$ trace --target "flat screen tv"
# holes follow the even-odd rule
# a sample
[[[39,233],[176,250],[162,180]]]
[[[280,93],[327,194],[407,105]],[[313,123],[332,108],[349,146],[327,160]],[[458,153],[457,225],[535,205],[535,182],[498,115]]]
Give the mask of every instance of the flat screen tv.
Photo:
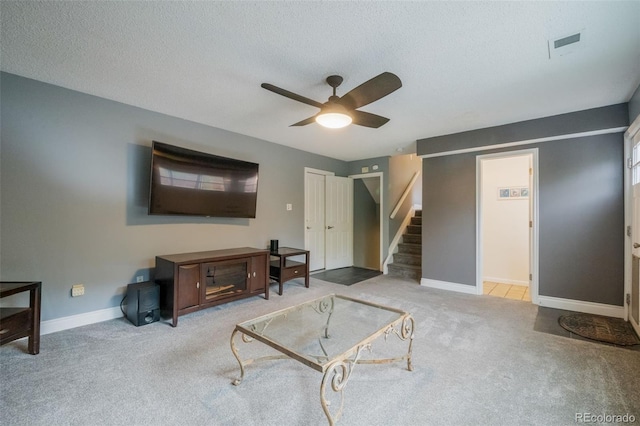
[[[258,177],[258,164],[196,151],[153,141],[152,150],[149,204],[148,213],[152,215],[179,215],[240,218],[255,218],[256,212]]]

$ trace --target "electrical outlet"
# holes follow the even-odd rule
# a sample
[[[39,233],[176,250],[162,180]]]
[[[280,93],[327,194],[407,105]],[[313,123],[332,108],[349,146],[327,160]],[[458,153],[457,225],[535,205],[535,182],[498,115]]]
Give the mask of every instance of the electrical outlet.
[[[288,203],[287,205],[286,203],[286,209],[287,211],[291,211],[292,209],[292,204]]]
[[[142,276],[137,276],[136,278],[136,282],[139,283],[144,281],[144,277]]]
[[[76,297],[84,295],[84,287],[82,284],[72,285],[71,297]]]

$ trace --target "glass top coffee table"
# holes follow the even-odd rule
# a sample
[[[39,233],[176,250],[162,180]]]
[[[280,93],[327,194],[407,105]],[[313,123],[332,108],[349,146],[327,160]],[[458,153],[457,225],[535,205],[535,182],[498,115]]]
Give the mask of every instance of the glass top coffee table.
[[[320,298],[262,316],[236,325],[231,337],[231,350],[240,364],[241,376],[232,383],[239,386],[245,374],[245,367],[257,361],[290,358],[298,361],[323,374],[320,391],[321,404],[331,426],[338,421],[342,414],[344,402],[343,392],[356,364],[380,364],[406,360],[409,372],[413,369],[411,360],[415,321],[410,314],[401,310],[339,295],[332,294]],[[361,359],[364,350],[371,351],[373,342],[382,335],[385,339],[393,334],[403,341],[409,340],[408,352],[401,357],[380,359]],[[282,353],[278,355],[242,360],[234,340],[237,334],[241,334],[243,342],[248,343],[254,340],[259,341]],[[336,394],[334,399],[338,399],[338,407],[332,410],[330,398],[326,396],[327,386]]]

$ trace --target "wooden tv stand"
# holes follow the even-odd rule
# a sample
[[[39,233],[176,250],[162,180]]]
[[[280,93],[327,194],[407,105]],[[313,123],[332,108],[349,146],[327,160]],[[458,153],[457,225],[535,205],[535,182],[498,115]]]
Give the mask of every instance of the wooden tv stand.
[[[172,326],[177,327],[178,316],[235,300],[264,293],[265,299],[269,299],[269,250],[245,247],[239,248],[180,254],[156,256],[155,282],[160,285],[160,307],[162,316],[172,318]]]
[[[29,307],[15,308],[5,307],[0,309],[0,346],[4,344],[23,337],[28,337],[28,353],[35,355],[39,353],[40,343],[41,290],[41,282],[14,282],[4,281],[0,283],[0,298],[2,298],[23,292],[29,291],[30,295]]]

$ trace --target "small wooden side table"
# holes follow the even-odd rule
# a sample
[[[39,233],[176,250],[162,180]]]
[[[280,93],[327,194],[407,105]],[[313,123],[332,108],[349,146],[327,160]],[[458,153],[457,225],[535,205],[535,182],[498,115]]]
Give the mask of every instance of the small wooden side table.
[[[286,247],[280,247],[276,252],[270,252],[271,257],[276,257],[279,259],[270,261],[270,278],[279,283],[279,295],[283,295],[283,283],[292,279],[304,276],[305,280],[305,287],[309,289],[309,251],[301,249]],[[286,258],[294,256],[300,256],[305,255],[304,263],[294,261]]]
[[[26,291],[30,291],[30,302],[29,307],[14,307],[0,308],[0,346],[19,338],[28,337],[28,353],[35,355],[39,353],[40,343],[41,289],[41,282],[8,282],[2,281],[0,284],[0,298],[2,298]]]

